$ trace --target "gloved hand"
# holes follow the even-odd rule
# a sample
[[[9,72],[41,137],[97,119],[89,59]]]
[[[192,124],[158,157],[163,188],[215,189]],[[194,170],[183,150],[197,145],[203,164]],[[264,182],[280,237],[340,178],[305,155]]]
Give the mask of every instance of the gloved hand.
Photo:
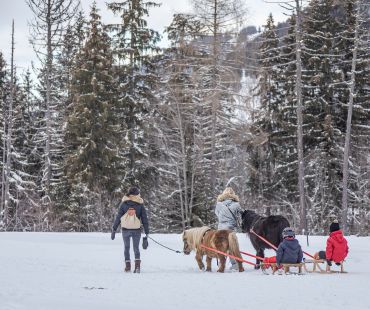
[[[111,236],[111,240],[114,240],[115,238],[115,231],[112,231]]]
[[[332,262],[329,260],[327,260],[327,262],[328,266],[332,266]]]
[[[142,245],[143,249],[147,249],[148,247],[148,235],[144,236],[146,237],[143,237]]]

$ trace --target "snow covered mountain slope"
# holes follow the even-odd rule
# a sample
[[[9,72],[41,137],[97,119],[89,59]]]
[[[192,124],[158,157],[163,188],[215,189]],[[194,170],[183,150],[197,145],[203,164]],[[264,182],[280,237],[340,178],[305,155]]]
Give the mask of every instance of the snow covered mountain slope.
[[[160,247],[149,240],[149,247],[146,251],[142,250],[142,274],[124,274],[123,269],[123,252],[122,241],[118,233],[115,241],[110,241],[110,234],[88,233],[0,233],[0,310],[42,310],[123,309],[127,310],[146,309],[173,310],[198,309],[247,310],[260,309],[288,310],[292,309],[307,310],[339,309],[354,310],[370,310],[370,238],[348,237],[350,252],[345,268],[349,274],[308,274],[303,276],[291,275],[264,275],[247,264],[245,273],[230,272],[219,274],[215,272],[207,273],[198,270],[193,254],[186,256],[172,252]],[[166,235],[160,234],[151,236],[170,247],[181,250],[182,246],[181,235],[172,234]],[[326,237],[310,237],[310,247],[306,246],[305,237],[298,236],[303,249],[310,253],[324,248]],[[248,252],[253,252],[251,244],[244,234],[238,234],[241,249]],[[271,250],[267,255],[274,255]]]

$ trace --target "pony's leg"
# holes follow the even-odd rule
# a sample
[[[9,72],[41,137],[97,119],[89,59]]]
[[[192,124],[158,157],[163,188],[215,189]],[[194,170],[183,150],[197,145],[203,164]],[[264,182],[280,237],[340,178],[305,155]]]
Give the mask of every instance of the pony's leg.
[[[258,256],[264,258],[264,250],[260,248],[257,251],[256,256]],[[258,269],[260,269],[260,263],[263,263],[258,259],[256,259],[256,266],[253,268]]]
[[[211,272],[211,266],[212,258],[208,256],[206,258],[206,264],[207,266],[206,271]]]
[[[195,257],[197,262],[200,269],[200,270],[204,270],[204,265],[202,261],[203,255],[202,255],[198,252],[197,252]]]
[[[220,263],[219,269],[216,271],[219,272],[223,273],[225,269],[226,259],[224,255],[218,255],[218,256]]]
[[[239,272],[244,272],[244,268],[242,262],[238,261],[237,261],[239,269]]]

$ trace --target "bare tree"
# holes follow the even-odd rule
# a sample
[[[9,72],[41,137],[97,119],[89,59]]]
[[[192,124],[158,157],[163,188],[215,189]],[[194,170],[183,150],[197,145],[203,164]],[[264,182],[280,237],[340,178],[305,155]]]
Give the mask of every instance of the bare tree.
[[[346,232],[348,223],[347,224],[348,204],[348,185],[349,163],[350,138],[351,134],[351,127],[354,97],[355,87],[356,73],[356,69],[357,55],[359,44],[359,34],[360,22],[361,2],[362,1],[358,0],[356,4],[357,6],[355,24],[354,38],[353,53],[351,67],[351,75],[349,84],[349,97],[347,118],[344,151],[343,168],[342,207],[342,228],[344,233]]]
[[[53,174],[52,172],[54,163],[52,156],[54,144],[53,137],[53,119],[58,112],[54,96],[52,84],[55,77],[53,74],[55,64],[53,62],[56,50],[60,47],[63,33],[66,25],[75,16],[79,4],[79,0],[25,0],[35,16],[34,20],[30,24],[32,30],[31,35],[31,42],[38,58],[44,68],[42,86],[42,92],[45,102],[45,143],[43,165],[43,175],[42,180],[45,197],[50,201],[50,186],[52,182]]]
[[[203,41],[198,43],[202,49],[206,50],[210,54],[199,71],[199,76],[203,84],[205,101],[209,106],[209,119],[205,119],[205,123],[210,123],[210,132],[206,134],[209,140],[205,144],[210,143],[210,150],[205,152],[210,155],[210,194],[213,195],[216,190],[217,172],[217,140],[219,140],[220,133],[218,127],[220,119],[224,117],[224,107],[221,102],[228,96],[230,100],[233,86],[240,82],[239,76],[235,79],[235,73],[232,69],[237,67],[234,60],[229,60],[226,55],[231,52],[233,45],[233,41],[237,34],[239,26],[242,25],[246,14],[246,9],[242,1],[238,0],[193,0],[193,5],[195,10],[195,14],[200,20],[204,26],[202,31]]]
[[[296,85],[297,107],[297,139],[298,161],[298,182],[300,202],[300,229],[307,231],[307,212],[305,202],[304,170],[303,143],[303,118],[302,111],[303,107],[302,96],[302,67],[301,52],[302,48],[301,44],[302,40],[301,27],[301,8],[299,0],[296,0],[296,64]]]

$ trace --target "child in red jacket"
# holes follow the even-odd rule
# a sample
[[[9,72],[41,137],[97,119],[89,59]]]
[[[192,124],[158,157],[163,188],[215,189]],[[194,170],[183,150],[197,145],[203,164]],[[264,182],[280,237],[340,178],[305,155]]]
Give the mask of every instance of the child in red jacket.
[[[348,254],[348,245],[347,241],[343,235],[342,231],[340,229],[338,221],[334,219],[334,222],[330,226],[330,234],[327,240],[326,251],[320,251],[314,256],[318,259],[326,259],[329,266],[331,266],[333,261],[338,265],[345,259]]]

